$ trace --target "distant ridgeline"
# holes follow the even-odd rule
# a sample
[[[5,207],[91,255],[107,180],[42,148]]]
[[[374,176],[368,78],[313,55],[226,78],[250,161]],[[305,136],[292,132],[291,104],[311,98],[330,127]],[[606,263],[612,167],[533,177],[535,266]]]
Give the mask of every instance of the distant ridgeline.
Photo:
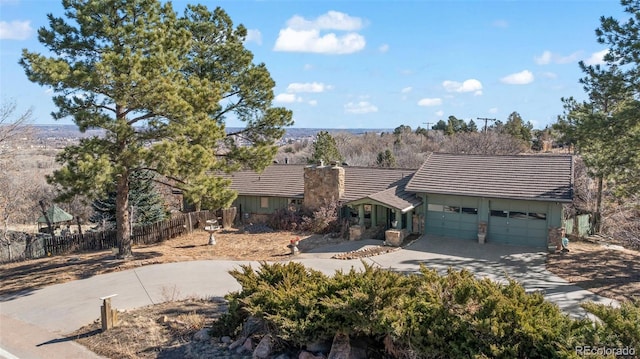
[[[98,136],[102,135],[105,131],[101,129],[90,129],[81,134],[76,125],[55,125],[33,125],[37,130],[35,135],[39,138],[80,138]],[[342,129],[320,128],[287,128],[284,138],[297,138],[314,137],[319,131],[326,131],[333,134],[341,132],[346,132],[355,135],[360,135],[366,133],[380,133],[384,132],[391,133],[394,129]],[[238,127],[229,127],[225,130],[229,133],[235,132],[242,129]]]

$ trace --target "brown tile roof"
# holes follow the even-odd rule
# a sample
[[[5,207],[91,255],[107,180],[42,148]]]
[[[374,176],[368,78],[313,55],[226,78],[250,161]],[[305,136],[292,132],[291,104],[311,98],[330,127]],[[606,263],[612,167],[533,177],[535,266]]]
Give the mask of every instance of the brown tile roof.
[[[527,155],[505,156],[477,155],[464,155],[437,153],[432,153],[406,186],[407,191],[443,194],[497,198],[503,198],[566,202],[571,202],[573,196],[572,189],[572,181],[573,173],[571,156],[563,155]]]
[[[418,207],[423,201],[412,192],[405,191],[405,187],[411,176],[407,176],[400,181],[397,185],[385,190],[366,196],[366,198],[376,201],[388,207],[398,209],[404,212],[416,207]]]
[[[406,208],[405,204],[410,203],[405,199],[416,195],[404,191],[404,187],[411,176],[415,173],[415,169],[392,169],[345,166],[345,192],[341,200],[348,202],[376,194],[379,201],[390,204],[395,203],[394,207],[402,209]],[[265,169],[261,174],[251,171],[240,171],[230,175],[222,175],[232,180],[231,188],[237,191],[240,195],[257,196],[270,196],[294,198],[304,198],[304,165],[295,165],[273,164]]]
[[[248,170],[236,172],[231,175],[223,175],[223,177],[228,178],[232,180],[231,189],[238,191],[239,195],[254,196],[266,196],[296,198],[304,198],[304,185],[303,181],[304,171],[304,165],[282,165],[274,164],[267,167],[262,173],[258,173]]]

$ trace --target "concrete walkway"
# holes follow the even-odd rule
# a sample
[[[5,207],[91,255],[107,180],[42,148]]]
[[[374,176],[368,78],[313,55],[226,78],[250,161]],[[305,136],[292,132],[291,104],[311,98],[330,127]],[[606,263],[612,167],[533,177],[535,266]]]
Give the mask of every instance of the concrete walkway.
[[[241,264],[250,264],[257,268],[258,262],[216,261],[210,260],[151,265],[120,272],[116,272],[48,287],[0,303],[0,357],[15,358],[99,358],[65,336],[69,333],[99,318],[101,301],[100,297],[117,294],[112,300],[113,306],[121,311],[175,299],[194,297],[221,297],[231,291],[239,290],[240,286],[227,272]],[[344,260],[330,259],[335,254],[355,250],[370,245],[379,245],[381,241],[369,240],[349,242],[334,246],[320,248],[315,251],[298,255],[294,260],[330,275],[337,270],[348,270],[352,268],[362,268],[363,262],[389,269],[405,272],[416,272],[422,263],[443,273],[450,266],[459,269],[466,268],[478,275],[500,281],[512,278],[523,284],[528,291],[541,290],[547,299],[558,304],[565,312],[577,317],[587,315],[580,307],[580,302],[587,301],[617,305],[615,301],[598,296],[571,284],[547,271],[545,267],[545,253],[534,249],[487,244],[481,245],[474,242],[447,238],[422,238],[402,250],[359,260]]]

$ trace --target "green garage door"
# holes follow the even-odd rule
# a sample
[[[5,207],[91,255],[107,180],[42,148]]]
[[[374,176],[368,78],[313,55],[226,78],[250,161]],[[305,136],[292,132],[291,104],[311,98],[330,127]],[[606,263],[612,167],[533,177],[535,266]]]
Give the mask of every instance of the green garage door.
[[[490,203],[489,223],[487,237],[487,242],[526,246],[537,247],[546,247],[547,241],[547,223],[548,207],[546,203],[536,203],[517,201],[493,200]]]
[[[428,234],[464,239],[477,240],[478,206],[478,200],[471,198],[451,198],[441,197],[431,198],[430,196],[427,211],[425,231]]]

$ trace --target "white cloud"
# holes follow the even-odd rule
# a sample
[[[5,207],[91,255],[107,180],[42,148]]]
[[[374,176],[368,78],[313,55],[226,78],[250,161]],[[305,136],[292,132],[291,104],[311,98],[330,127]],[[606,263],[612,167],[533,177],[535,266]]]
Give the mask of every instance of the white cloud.
[[[489,109],[489,113],[494,114],[498,113],[498,108],[496,107],[491,108]]]
[[[313,82],[311,83],[293,83],[289,84],[287,88],[287,92],[292,93],[306,92],[309,93],[319,93],[334,88],[330,85],[326,85],[323,83]]]
[[[610,50],[606,49],[601,51],[593,53],[592,53],[590,57],[584,61],[586,65],[595,65],[599,64],[601,65],[605,63],[604,61],[604,57],[608,54],[609,51]]]
[[[273,49],[274,51],[297,52],[305,52],[329,54],[350,54],[364,49],[366,42],[364,37],[356,32],[363,27],[363,19],[356,17],[352,17],[347,14],[335,11],[330,11],[314,19],[308,20],[298,15],[296,15],[287,21],[287,27],[280,30],[279,35]],[[333,32],[321,34],[320,30],[328,30],[347,31],[346,34],[338,35]]]
[[[10,22],[0,21],[0,39],[15,40],[23,40],[28,39],[32,32],[32,29],[30,25],[30,21],[21,21],[15,20]]]
[[[348,33],[341,36],[331,33],[321,36],[318,30],[296,30],[289,28],[281,30],[274,46],[274,51],[293,52],[304,52],[328,54],[348,54],[360,51],[365,47],[366,43],[365,39],[362,35],[355,33]]]
[[[401,90],[401,93],[405,94],[410,93],[413,89],[413,88],[409,86],[410,87],[406,87]]]
[[[550,51],[546,50],[545,50],[542,55],[539,56],[535,56],[534,59],[535,63],[539,65],[545,65],[550,63],[551,62],[552,54]]]
[[[315,67],[311,64],[305,64],[303,67],[304,70],[308,71],[313,69]]]
[[[382,53],[384,53],[388,52],[389,48],[389,45],[388,44],[384,44],[380,46],[379,45],[378,51]]]
[[[534,81],[534,76],[529,70],[525,70],[520,72],[508,75],[499,80],[503,83],[513,85],[521,85],[528,84]]]
[[[499,28],[507,28],[509,27],[509,23],[505,20],[499,19],[501,20],[495,20],[492,24],[492,26]]]
[[[283,93],[277,95],[274,100],[275,102],[286,103],[291,103],[298,102],[302,101],[302,99],[294,94],[290,93]]]
[[[555,54],[548,50],[546,50],[539,56],[534,56],[534,60],[536,64],[541,65],[546,65],[551,63],[562,64],[566,64],[576,62],[580,58],[581,52],[575,52],[569,55],[564,56],[557,54]]]
[[[309,100],[308,103],[311,106],[316,106],[318,104],[317,100]]]
[[[246,39],[245,37],[245,42],[254,42],[259,45],[262,45],[262,35],[260,31],[256,29],[248,29],[247,32]]]
[[[482,86],[481,82],[475,79],[468,79],[461,83],[460,82],[447,80],[442,83],[443,86],[447,92],[457,92],[461,93],[468,92],[474,92],[474,95],[482,95]]]
[[[439,117],[443,116],[444,115],[444,111],[442,110],[440,110],[436,112],[435,111],[435,115]]]
[[[442,104],[442,99],[440,98],[424,98],[420,100],[419,100],[417,104],[420,106],[428,107],[429,106],[437,106]]]
[[[296,15],[287,21],[287,27],[299,30],[318,29],[349,31],[353,31],[361,29],[364,24],[362,19],[357,17],[353,17],[341,12],[335,11],[328,11],[327,13],[322,15],[317,18],[312,20],[308,20],[301,16]]]
[[[345,112],[353,114],[363,114],[377,112],[378,108],[374,105],[366,101],[361,101],[356,103],[350,102],[344,105]]]

